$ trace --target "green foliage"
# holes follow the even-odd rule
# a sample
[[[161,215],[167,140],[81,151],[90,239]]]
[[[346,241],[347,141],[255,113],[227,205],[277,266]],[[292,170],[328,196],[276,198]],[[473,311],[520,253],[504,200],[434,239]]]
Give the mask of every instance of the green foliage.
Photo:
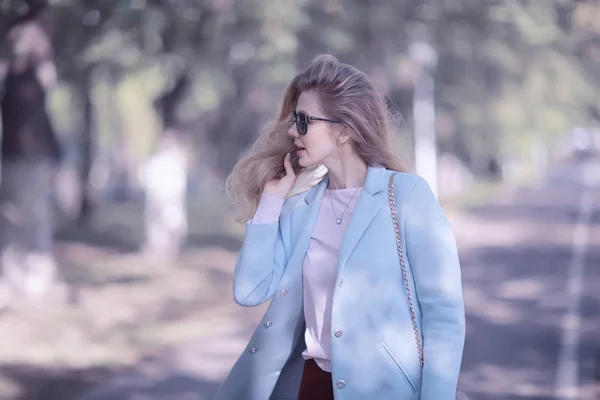
[[[555,0],[470,1],[343,0],[277,0],[210,1],[200,0],[98,0],[86,2],[51,0],[50,14],[54,20],[55,53],[62,80],[71,82],[58,90],[53,110],[72,109],[76,95],[67,92],[83,84],[93,70],[92,92],[103,93],[94,103],[95,114],[117,121],[110,123],[95,117],[100,146],[115,146],[114,136],[117,131],[140,161],[150,153],[164,125],[152,102],[171,89],[182,74],[189,77],[189,89],[177,108],[177,117],[182,123],[195,122],[188,130],[197,145],[210,146],[219,168],[226,174],[241,150],[251,142],[263,124],[274,116],[283,89],[301,66],[318,53],[329,52],[369,73],[378,87],[395,102],[410,123],[411,103],[399,97],[413,86],[417,66],[407,51],[412,40],[425,38],[434,44],[440,56],[435,78],[438,115],[445,115],[444,133],[439,146],[456,150],[465,161],[506,151],[527,154],[531,144],[540,139],[548,144],[573,126],[594,124],[588,110],[600,107],[597,93],[600,80],[600,3],[593,1]],[[74,132],[73,121],[59,117],[61,130]]]

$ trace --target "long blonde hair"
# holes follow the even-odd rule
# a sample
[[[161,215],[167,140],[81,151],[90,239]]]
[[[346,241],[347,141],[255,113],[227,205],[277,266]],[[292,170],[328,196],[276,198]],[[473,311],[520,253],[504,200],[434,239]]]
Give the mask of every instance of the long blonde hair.
[[[266,128],[245,155],[237,162],[227,180],[227,192],[234,205],[238,221],[247,222],[255,212],[265,184],[273,179],[282,177],[285,173],[283,162],[286,153],[291,152],[294,171],[299,174],[302,169],[299,165],[292,138],[288,137],[287,132],[291,125],[291,115],[302,92],[309,91],[316,93],[322,110],[326,117],[342,121],[346,128],[356,153],[369,165],[378,164],[391,170],[406,171],[405,167],[394,150],[392,130],[389,123],[389,113],[384,99],[375,88],[366,74],[352,66],[340,62],[332,55],[320,55],[313,59],[307,68],[292,80],[285,93],[277,121]]]

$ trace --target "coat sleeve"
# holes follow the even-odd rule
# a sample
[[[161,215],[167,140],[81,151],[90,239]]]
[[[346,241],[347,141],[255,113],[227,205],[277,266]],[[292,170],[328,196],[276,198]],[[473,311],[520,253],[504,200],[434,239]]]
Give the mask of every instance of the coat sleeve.
[[[273,295],[283,274],[287,259],[280,230],[279,217],[283,203],[275,204],[271,200],[266,208],[265,203],[268,199],[263,196],[255,217],[247,223],[244,242],[239,252],[234,270],[233,291],[236,303],[248,307],[261,305]]]
[[[414,278],[417,298],[421,308],[424,364],[421,392],[421,400],[454,400],[462,358],[465,336],[465,315],[462,291],[461,274],[455,235],[440,205],[426,182],[419,177],[409,196],[405,218],[406,253]]]

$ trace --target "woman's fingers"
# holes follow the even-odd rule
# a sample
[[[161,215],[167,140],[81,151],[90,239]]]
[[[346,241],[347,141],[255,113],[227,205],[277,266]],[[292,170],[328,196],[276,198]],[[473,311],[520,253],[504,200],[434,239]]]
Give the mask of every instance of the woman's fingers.
[[[284,159],[284,167],[286,172],[286,176],[294,177],[296,175],[295,174],[292,167],[291,160],[291,154],[289,153],[287,153]]]

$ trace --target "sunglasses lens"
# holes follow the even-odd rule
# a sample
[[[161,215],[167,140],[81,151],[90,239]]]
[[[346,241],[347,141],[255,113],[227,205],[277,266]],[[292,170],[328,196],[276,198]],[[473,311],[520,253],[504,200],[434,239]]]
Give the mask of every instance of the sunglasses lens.
[[[299,134],[304,135],[307,133],[308,119],[306,115],[302,113],[298,113],[294,112],[294,119]]]
[[[298,132],[302,135],[305,135],[307,132],[307,123],[305,122],[298,122],[297,125]]]

